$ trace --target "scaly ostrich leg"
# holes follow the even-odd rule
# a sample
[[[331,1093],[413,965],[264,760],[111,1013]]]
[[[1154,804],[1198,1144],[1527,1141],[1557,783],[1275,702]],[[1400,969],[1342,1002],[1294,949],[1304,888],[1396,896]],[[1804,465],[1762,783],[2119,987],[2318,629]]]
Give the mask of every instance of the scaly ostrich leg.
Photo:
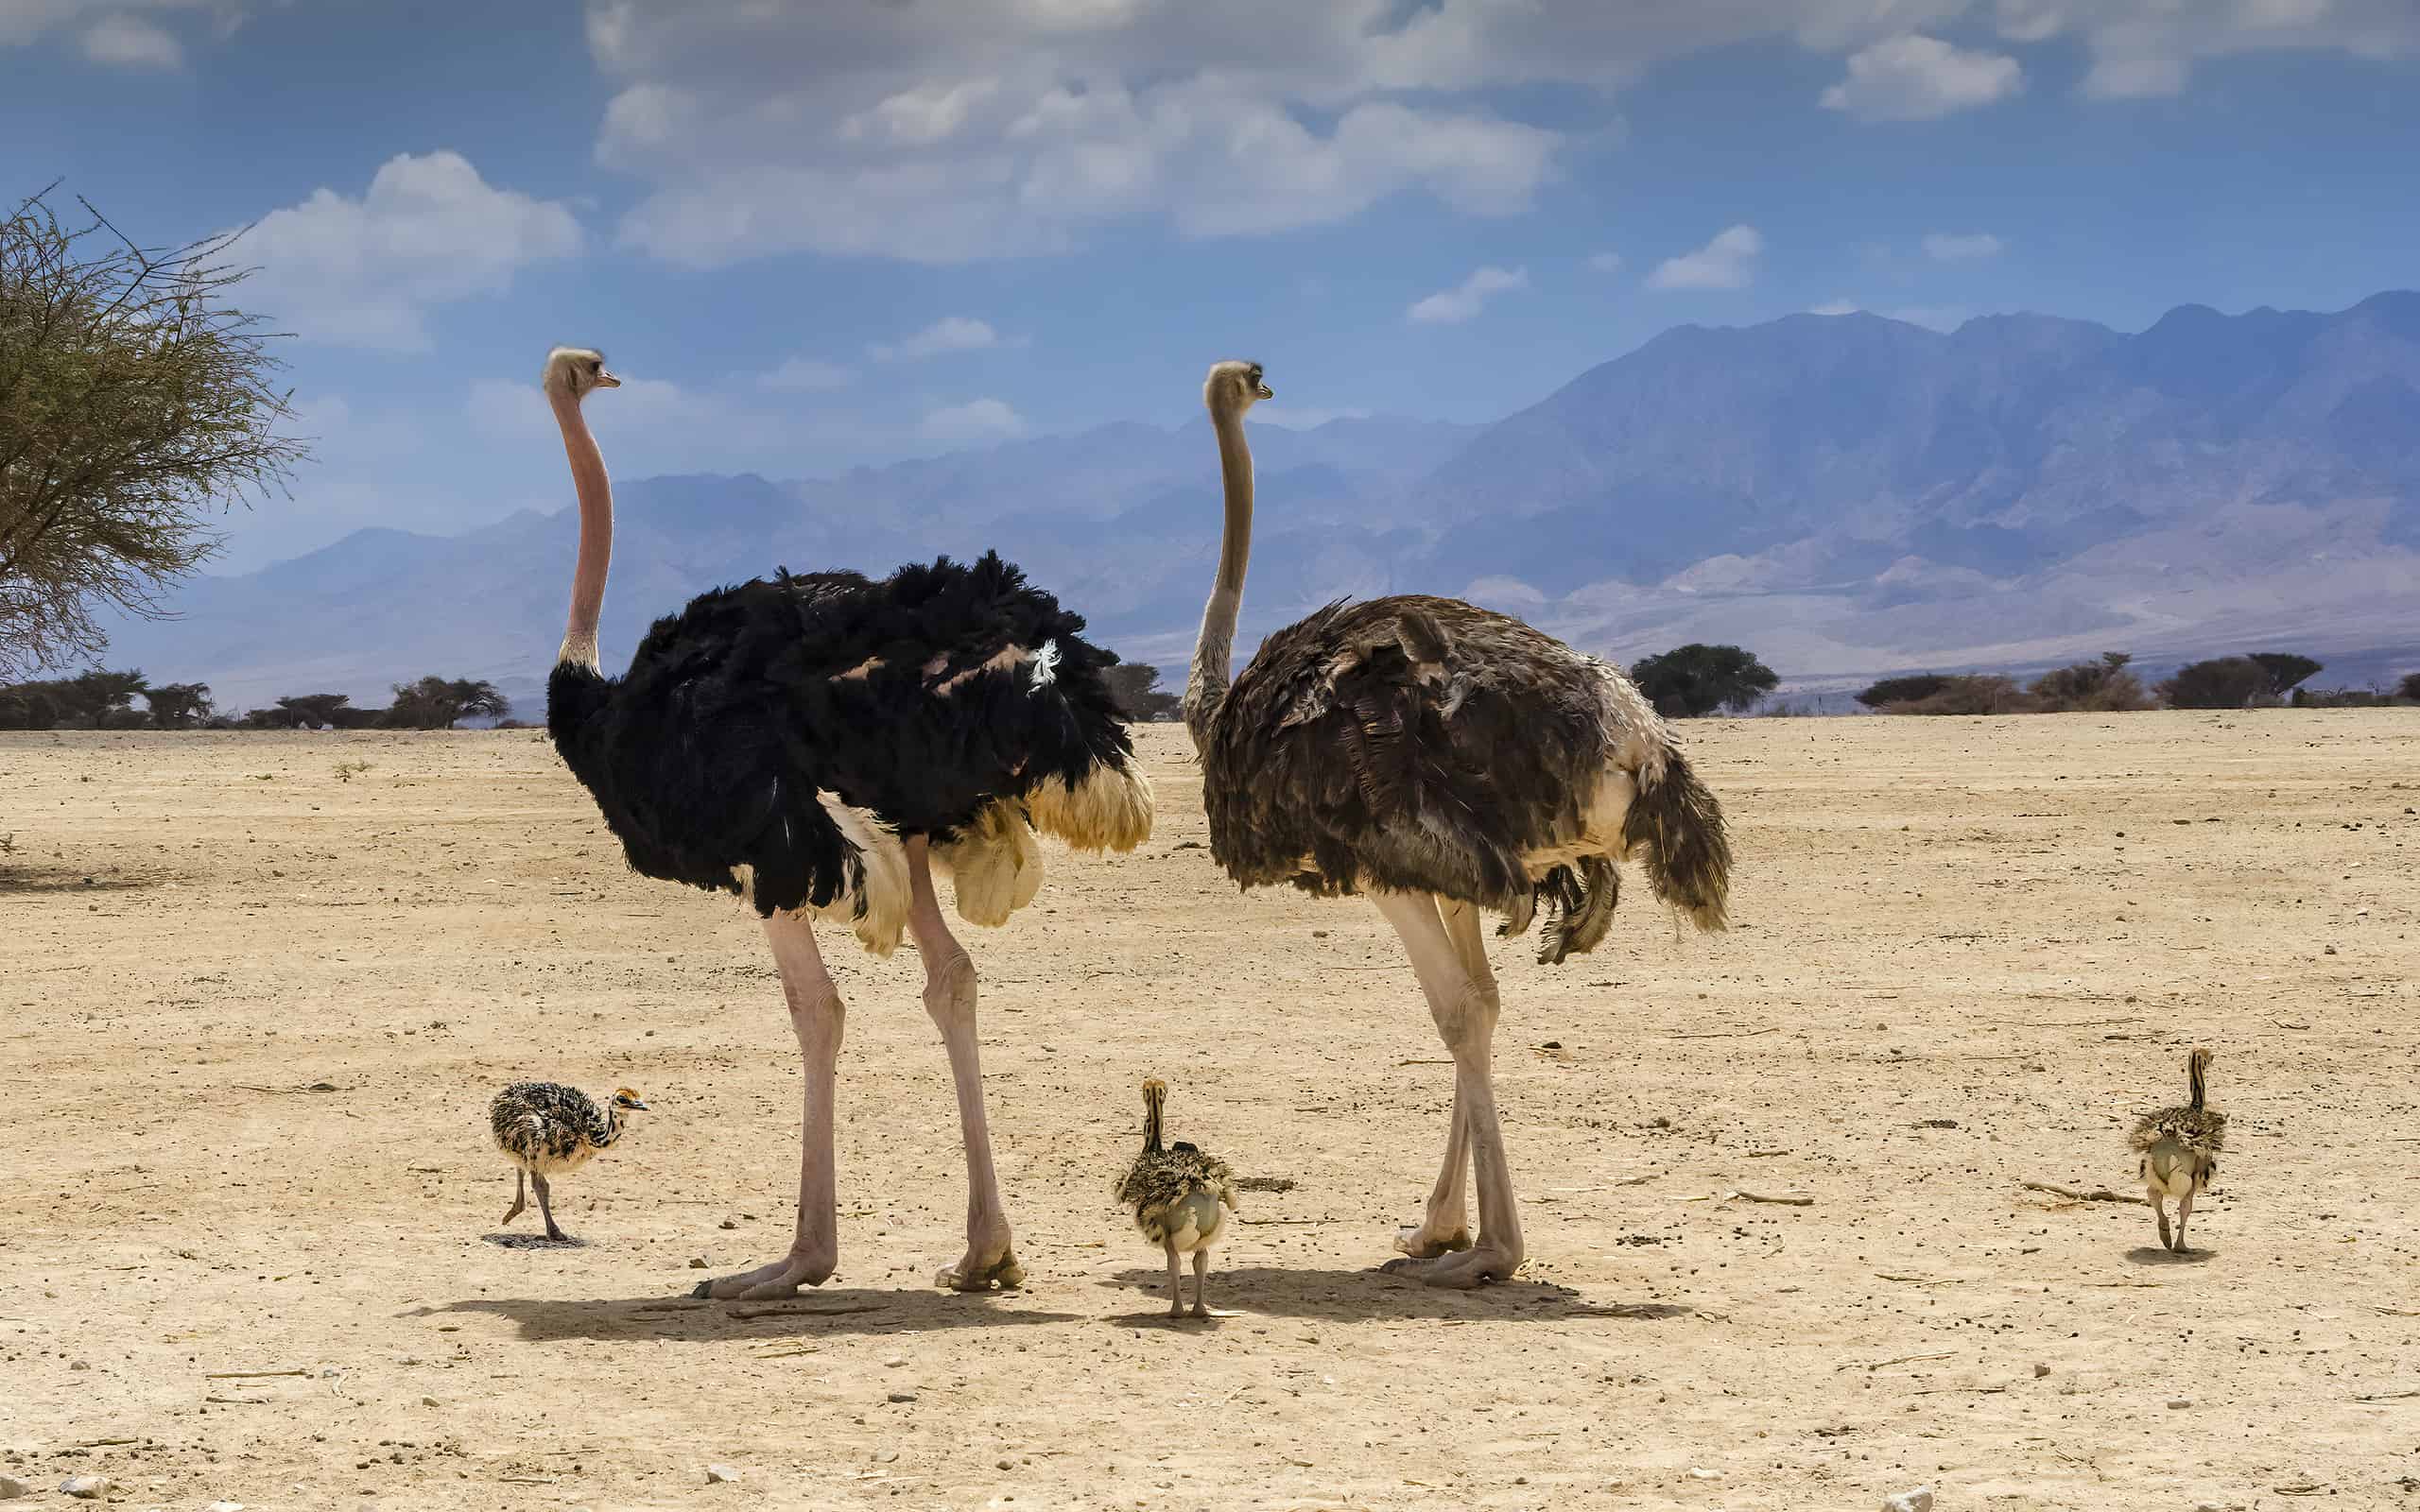
[[[1386,1268],[1412,1275],[1430,1285],[1465,1288],[1512,1278],[1524,1258],[1525,1249],[1492,1086],[1492,1038],[1500,1010],[1495,990],[1473,975],[1432,895],[1373,892],[1372,900],[1403,939],[1443,1040],[1456,1064],[1456,1116],[1461,1124],[1476,1175],[1480,1220],[1479,1237],[1470,1249],[1432,1260],[1393,1260]]]
[[[1426,1259],[1472,1247],[1467,1216],[1468,1125],[1458,1091],[1443,1169],[1429,1198],[1423,1223],[1399,1228],[1395,1247],[1409,1257]],[[1496,999],[1496,987],[1487,956],[1477,908],[1458,901],[1440,899],[1442,917],[1463,970],[1492,1003]]]
[[[834,1094],[845,1014],[840,996],[821,957],[809,919],[798,914],[775,914],[765,920],[804,1066],[801,1174],[796,1234],[788,1253],[781,1260],[751,1271],[699,1283],[693,1296],[759,1301],[794,1296],[801,1285],[820,1285],[835,1272],[838,1258],[837,1191],[834,1146]]]
[[[527,1175],[526,1169],[516,1168],[516,1194],[511,1205],[500,1222],[504,1225],[508,1225],[527,1209],[526,1184]],[[2163,1243],[2167,1242],[2163,1233]]]
[[[962,1291],[988,1291],[995,1280],[1005,1288],[1020,1286],[1025,1274],[1013,1256],[1011,1227],[1000,1197],[983,1099],[977,1031],[977,978],[972,959],[946,928],[934,892],[926,837],[918,834],[904,841],[911,891],[908,925],[926,971],[924,1004],[942,1034],[953,1074],[968,1171],[967,1249],[958,1263],[938,1273],[936,1285]]]

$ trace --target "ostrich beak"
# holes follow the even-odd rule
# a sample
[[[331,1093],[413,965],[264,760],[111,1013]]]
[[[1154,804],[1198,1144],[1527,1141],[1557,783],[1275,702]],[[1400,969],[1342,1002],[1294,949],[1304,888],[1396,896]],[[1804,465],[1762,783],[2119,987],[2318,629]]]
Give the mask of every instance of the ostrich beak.
[[[598,387],[616,387],[621,386],[622,380],[610,371],[600,371],[596,380]]]
[[[1273,389],[1264,383],[1257,387],[1257,398],[1261,400],[1268,400],[1274,397]]]

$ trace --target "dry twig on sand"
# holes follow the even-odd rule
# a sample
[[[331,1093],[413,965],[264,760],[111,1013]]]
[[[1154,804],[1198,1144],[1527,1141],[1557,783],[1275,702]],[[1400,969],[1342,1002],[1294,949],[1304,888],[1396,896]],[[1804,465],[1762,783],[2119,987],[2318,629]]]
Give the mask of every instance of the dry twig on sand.
[[[1836,1372],[1860,1368],[1870,1372],[1896,1365],[1948,1358],[1961,1351],[1954,1349],[1903,1356],[1871,1363],[1854,1362],[1844,1362],[1835,1366]]]
[[[2148,1205],[2143,1197],[2120,1194],[2102,1188],[2086,1192],[2048,1183],[2030,1181],[2019,1182],[2024,1189],[2049,1193],[2079,1202],[2109,1202],[2135,1205]]]

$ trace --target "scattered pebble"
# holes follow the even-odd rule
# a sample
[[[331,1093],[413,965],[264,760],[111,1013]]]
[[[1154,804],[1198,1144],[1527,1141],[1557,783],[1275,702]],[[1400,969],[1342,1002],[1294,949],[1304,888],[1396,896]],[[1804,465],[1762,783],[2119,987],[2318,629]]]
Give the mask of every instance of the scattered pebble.
[[[888,1394],[888,1400],[892,1403],[912,1403],[919,1400],[917,1394],[911,1391],[892,1391]]]
[[[688,1263],[688,1268],[697,1269],[708,1269],[708,1262],[704,1256],[697,1256],[690,1259]]]
[[[1705,1469],[1692,1467],[1687,1473],[1691,1479],[1709,1481],[1722,1479],[1722,1472]]]
[[[422,1405],[433,1408],[439,1406],[439,1400],[433,1396],[424,1395],[421,1400]]]
[[[719,1228],[726,1230],[735,1229],[738,1226],[737,1221],[732,1218],[726,1218],[719,1223]]]
[[[2171,1410],[2184,1410],[2191,1408],[2194,1404],[2192,1399],[2187,1398],[2175,1398],[2168,1400],[2167,1407]]]
[[[83,1500],[99,1499],[109,1487],[110,1482],[102,1475],[86,1473],[74,1476],[60,1484],[59,1490],[69,1497]]]
[[[1929,1512],[1933,1505],[1933,1492],[1929,1486],[1919,1486],[1886,1498],[1882,1504],[1884,1512]]]
[[[203,1512],[245,1512],[245,1503],[223,1500],[208,1503]]]
[[[885,1449],[874,1452],[873,1456],[873,1462],[879,1464],[888,1464],[896,1462],[900,1456],[896,1450]]]
[[[11,1500],[32,1495],[34,1488],[29,1483],[11,1475],[0,1474],[0,1500]]]
[[[73,1372],[88,1371],[92,1368],[89,1362],[79,1359],[72,1362],[68,1367]]]
[[[1005,1457],[996,1461],[996,1468],[1002,1470],[1010,1470],[1014,1469],[1014,1462],[1011,1459]]]
[[[2047,1364],[2037,1363],[2032,1367],[2032,1372],[2036,1380],[2050,1374],[2050,1368]]]
[[[726,1465],[709,1464],[705,1469],[705,1479],[707,1484],[729,1483],[737,1483],[740,1478],[739,1471]]]
[[[886,1368],[897,1368],[905,1366],[909,1361],[903,1355],[893,1355],[886,1358],[882,1363]]]

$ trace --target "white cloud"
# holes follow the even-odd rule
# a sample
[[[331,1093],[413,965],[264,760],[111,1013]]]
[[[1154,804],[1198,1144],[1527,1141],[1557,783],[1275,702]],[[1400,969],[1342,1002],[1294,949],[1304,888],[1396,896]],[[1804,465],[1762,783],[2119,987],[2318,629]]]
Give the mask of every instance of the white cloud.
[[[2420,9],[2408,0],[926,0],[837,4],[830,0],[586,0],[589,49],[614,94],[596,146],[599,163],[634,178],[639,198],[619,227],[627,245],[697,267],[798,249],[942,263],[1057,253],[1122,223],[1164,224],[1189,237],[1246,235],[1343,221],[1393,196],[1425,196],[1469,215],[1525,210],[1562,162],[1612,127],[1612,94],[1666,60],[1742,43],[1790,44],[1851,59],[1828,101],[1864,119],[1915,119],[2004,97],[2023,81],[2016,47],[2076,44],[2094,61],[2093,89],[2115,94],[2180,82],[2191,59],[2251,49],[2330,49],[2381,57],[2420,51]],[[1583,106],[1520,119],[1541,84]],[[1973,51],[1935,40],[1953,26]],[[2005,45],[1976,43],[1996,26]]]
[[[247,292],[264,311],[308,340],[392,352],[424,352],[431,344],[424,317],[436,305],[504,291],[523,266],[577,255],[582,242],[579,225],[566,206],[489,185],[468,161],[448,150],[424,156],[399,155],[379,168],[364,196],[355,199],[323,187],[300,204],[269,213],[244,237],[237,250],[262,267],[256,286]]]
[[[855,381],[855,373],[846,367],[811,358],[792,357],[757,378],[758,387],[768,390],[790,392],[825,391],[845,387]]]
[[[1588,267],[1597,272],[1609,275],[1616,273],[1624,266],[1624,260],[1619,253],[1610,250],[1601,250],[1591,255],[1587,260]]]
[[[949,353],[991,348],[1000,344],[998,334],[986,320],[951,315],[894,343],[874,343],[868,350],[877,360],[886,362],[926,358]]]
[[[1961,110],[1987,105],[2014,94],[2023,88],[2023,67],[2014,57],[1962,49],[1934,38],[1910,33],[1882,41],[1849,56],[1846,79],[1824,90],[1821,105],[1867,121],[1907,121],[1937,118]]]
[[[1925,255],[1936,261],[1948,262],[1981,259],[1996,256],[2006,249],[2002,239],[1991,233],[1935,233],[1923,235],[1920,245]]]
[[[1657,266],[1648,280],[1649,287],[1666,290],[1737,290],[1752,283],[1763,247],[1763,237],[1754,227],[1740,223],[1720,232],[1703,247],[1692,252],[1666,260]]]
[[[995,398],[987,397],[933,411],[924,419],[920,433],[928,439],[956,445],[1011,438],[1024,434],[1025,421],[1009,404]]]
[[[1506,269],[1491,266],[1478,268],[1456,287],[1432,294],[1413,303],[1407,312],[1407,318],[1417,323],[1460,323],[1477,317],[1495,294],[1526,287],[1528,283],[1526,268]]]
[[[80,45],[87,59],[103,66],[173,71],[183,66],[183,50],[175,36],[154,23],[133,15],[114,14],[101,18],[83,33]]]

